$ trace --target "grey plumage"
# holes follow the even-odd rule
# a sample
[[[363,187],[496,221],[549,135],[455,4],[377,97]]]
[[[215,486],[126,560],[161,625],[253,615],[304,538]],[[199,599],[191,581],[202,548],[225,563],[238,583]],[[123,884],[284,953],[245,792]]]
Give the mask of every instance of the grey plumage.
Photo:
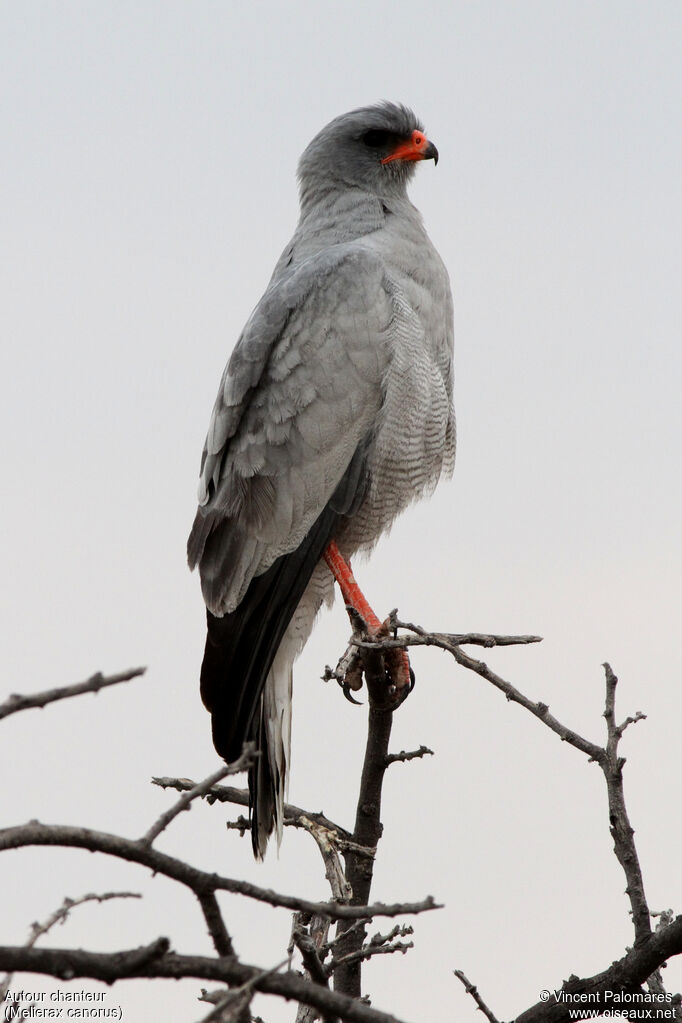
[[[337,117],[306,148],[299,165],[301,213],[296,232],[280,258],[265,293],[249,319],[227,365],[212,414],[202,460],[198,510],[188,544],[189,567],[199,566],[210,626],[202,675],[202,697],[213,715],[214,741],[222,756],[233,757],[246,737],[256,737],[262,751],[258,772],[251,771],[254,850],[262,856],[274,824],[279,832],[289,754],[292,663],[307,639],[321,602],[333,600],[333,579],[320,554],[333,538],[346,558],[372,547],[401,511],[454,467],[455,429],[452,400],[452,304],[447,273],[405,191],[417,160],[381,161],[422,126],[407,108],[386,102]]]

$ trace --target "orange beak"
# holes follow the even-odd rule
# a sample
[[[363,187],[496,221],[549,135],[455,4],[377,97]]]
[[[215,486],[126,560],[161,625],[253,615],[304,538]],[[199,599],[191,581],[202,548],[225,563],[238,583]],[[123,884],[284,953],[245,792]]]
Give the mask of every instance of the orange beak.
[[[422,131],[414,130],[408,142],[400,143],[390,155],[381,160],[383,165],[396,160],[417,161],[428,159],[433,159],[436,164],[438,161],[438,152],[435,146],[426,137]]]

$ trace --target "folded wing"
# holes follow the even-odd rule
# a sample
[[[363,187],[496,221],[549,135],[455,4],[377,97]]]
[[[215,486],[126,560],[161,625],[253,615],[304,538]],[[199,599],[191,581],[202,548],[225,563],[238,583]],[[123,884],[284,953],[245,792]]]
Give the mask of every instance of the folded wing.
[[[229,760],[238,755],[243,741],[256,735],[257,711],[264,683],[283,635],[319,559],[342,519],[354,515],[367,489],[367,457],[383,398],[383,385],[389,360],[388,335],[393,311],[380,258],[360,245],[338,245],[274,280],[248,322],[225,371],[209,427],[202,463],[198,510],[188,544],[189,566],[198,565],[208,612],[208,634],[202,672],[202,698],[213,716],[214,742],[219,753]]]

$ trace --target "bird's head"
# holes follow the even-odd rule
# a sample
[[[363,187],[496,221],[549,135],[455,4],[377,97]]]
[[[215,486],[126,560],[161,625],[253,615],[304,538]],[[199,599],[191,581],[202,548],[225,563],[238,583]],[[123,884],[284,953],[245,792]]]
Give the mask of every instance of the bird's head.
[[[375,105],[357,109],[337,117],[318,133],[305,150],[300,160],[298,170],[302,202],[311,193],[342,188],[358,188],[381,195],[402,194],[418,163],[423,160],[438,160],[438,151],[425,135],[422,125],[412,111],[400,104],[383,102]]]

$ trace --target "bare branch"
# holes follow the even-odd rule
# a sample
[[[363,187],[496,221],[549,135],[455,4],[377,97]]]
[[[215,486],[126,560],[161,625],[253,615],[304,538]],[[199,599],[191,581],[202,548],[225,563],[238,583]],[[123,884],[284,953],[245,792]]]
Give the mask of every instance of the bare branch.
[[[141,893],[125,892],[109,892],[101,894],[90,893],[75,899],[65,897],[61,906],[56,910],[42,923],[34,922],[31,926],[31,932],[24,947],[33,947],[39,938],[46,934],[57,924],[64,924],[72,910],[88,902],[95,901],[100,903],[113,899],[133,898],[142,899]],[[4,1001],[12,981],[12,975],[8,974],[0,984],[0,1003]]]
[[[108,833],[70,826],[48,825],[33,821],[25,825],[0,830],[0,851],[31,846],[55,846],[79,848],[96,851],[145,866],[188,887],[195,893],[226,891],[242,895],[270,905],[324,915],[332,920],[345,919],[353,920],[363,917],[406,915],[441,908],[431,896],[417,903],[374,904],[366,907],[341,905],[333,902],[320,903],[297,897],[277,893],[250,883],[199,870],[180,860],[139,842]]]
[[[508,701],[517,703],[538,718],[564,741],[578,749],[594,761],[598,761],[603,754],[602,748],[584,738],[558,721],[549,711],[549,707],[545,703],[531,701],[515,687],[490,669],[485,663],[471,657],[455,645],[444,644],[442,649],[447,649],[460,665],[478,674],[504,693]]]
[[[471,995],[480,1011],[482,1011],[490,1023],[500,1023],[481,997],[476,986],[471,983],[461,970],[454,970],[454,975],[460,980],[464,987],[466,992]]]
[[[245,1023],[251,1019],[249,1008],[254,992],[256,981],[280,971],[290,961],[286,959],[272,968],[258,971],[248,980],[242,983],[237,987],[233,985],[226,993],[216,992],[209,996],[202,988],[202,996],[201,1000],[214,1002],[215,1008],[199,1023]]]
[[[392,611],[391,627],[395,629],[402,628],[410,630],[415,635],[398,637],[393,639],[361,640],[354,636],[352,643],[366,650],[417,645],[435,646],[451,654],[458,664],[478,674],[504,693],[508,701],[518,703],[540,719],[563,740],[573,745],[594,760],[598,760],[602,751],[600,747],[588,741],[562,724],[550,714],[548,706],[540,702],[535,703],[522,694],[518,689],[490,669],[485,663],[470,656],[461,649],[461,644],[470,643],[488,647],[539,642],[542,637],[534,636],[507,636],[472,633],[460,634],[430,633],[413,623],[401,622]]]
[[[100,673],[95,674],[85,681],[64,687],[51,689],[29,695],[11,694],[7,700],[0,705],[0,719],[23,710],[35,708],[43,708],[48,704],[90,692],[96,693],[106,687],[129,681],[146,673],[146,668],[140,667],[109,676],[105,676]]]
[[[310,935],[303,929],[299,926],[294,928],[293,933],[293,940],[301,955],[304,967],[312,981],[316,983],[328,986],[328,975],[318,955],[318,949]]]
[[[623,793],[622,768],[625,761],[617,755],[618,742],[628,724],[641,719],[641,713],[617,726],[615,722],[615,689],[617,680],[609,666],[605,665],[607,691],[605,717],[607,724],[607,748],[595,745],[561,723],[550,713],[547,705],[540,702],[534,703],[513,686],[490,669],[486,664],[467,655],[457,645],[437,643],[450,652],[459,664],[475,672],[506,694],[508,700],[518,703],[538,718],[561,738],[599,764],[606,780],[608,794],[611,831],[614,841],[614,850],[626,876],[627,884],[626,892],[630,898],[636,943],[651,932],[651,926],[645,897],[641,871],[633,838],[634,833],[628,818]]]
[[[635,950],[651,937],[651,926],[641,871],[633,838],[634,834],[627,815],[623,791],[622,768],[626,760],[618,756],[618,744],[627,726],[645,718],[641,712],[627,718],[618,726],[615,719],[615,689],[617,680],[608,663],[604,665],[606,673],[606,707],[604,715],[607,725],[607,742],[605,747],[596,745],[564,725],[551,715],[546,704],[529,700],[515,687],[495,673],[484,663],[462,651],[460,644],[474,640],[484,645],[503,645],[506,641],[501,637],[485,637],[471,633],[467,637],[448,634],[430,634],[411,623],[401,623],[394,612],[391,623],[394,630],[400,627],[411,630],[423,644],[437,646],[449,652],[460,665],[478,674],[504,693],[508,700],[518,703],[538,718],[561,738],[599,764],[606,780],[609,804],[609,817],[615,852],[625,874],[635,930]],[[356,642],[356,646],[412,645],[410,637],[397,637],[392,640]],[[538,637],[507,637],[506,640],[521,640],[534,641]]]
[[[640,993],[642,985],[662,964],[675,955],[682,954],[682,914],[671,923],[646,937],[623,957],[600,974],[587,978],[573,977],[559,989],[572,995],[594,995],[602,999],[597,1003],[600,1010],[623,1008],[617,1000],[605,998],[605,992],[610,992],[614,995],[621,993]],[[537,1003],[517,1017],[515,1023],[568,1023],[576,1006],[570,1001],[564,1001],[552,992],[549,1000]]]
[[[617,735],[621,736],[629,725],[634,724],[647,718],[647,715],[639,711],[633,716],[628,716],[616,729]]]
[[[388,766],[388,750],[394,711],[396,707],[395,698],[386,691],[386,670],[380,650],[361,649],[360,653],[369,697],[367,736],[352,842],[366,849],[376,849],[383,830],[381,819],[381,805],[384,776]],[[337,942],[334,954],[339,964],[334,974],[334,989],[358,999],[361,995],[361,957],[351,955],[361,950],[365,933],[365,927],[350,931],[346,922],[337,925]],[[373,878],[374,860],[348,849],[344,854],[347,878],[353,891],[352,904],[361,907],[368,903]]]
[[[399,753],[387,754],[386,759],[386,766],[390,766],[390,764],[398,762],[406,762],[418,758],[422,758],[426,755],[434,755],[434,751],[424,745],[420,745],[419,749],[408,752],[402,751]]]
[[[235,954],[231,938],[223,919],[215,894],[211,892],[202,892],[197,895],[211,937],[217,953],[221,956],[234,956]]]
[[[311,981],[328,986],[328,973],[321,962],[326,952],[320,953],[321,948],[326,944],[329,930],[329,920],[316,915],[311,917],[300,913],[295,915],[292,930],[292,941],[298,948],[301,954],[306,975]],[[323,860],[326,878],[329,883],[332,897],[335,901],[347,904],[352,898],[352,889],[346,877],[339,853],[339,847],[347,847],[350,843],[338,837],[337,833],[302,815],[298,821],[313,837]],[[314,1023],[320,1016],[314,1007],[300,1003],[297,1011],[296,1023]],[[323,1017],[324,1023],[336,1023],[336,1017],[325,1013]]]
[[[235,1023],[248,1007],[252,997],[249,993],[236,996],[229,990],[222,991],[219,997],[208,998],[202,994],[201,1001],[211,1001],[214,1007],[210,1010],[208,1014],[202,1017],[199,1023]],[[245,1019],[251,1020],[250,1011]]]
[[[0,968],[12,972],[22,971],[48,974],[62,980],[70,980],[80,976],[87,976],[110,983],[125,977],[146,976],[154,969],[153,963],[160,963],[169,951],[170,943],[167,938],[161,937],[148,945],[115,953],[94,953],[71,949],[47,949],[23,946],[19,947],[0,947]]]
[[[413,941],[403,942],[395,939],[413,934],[413,928],[409,926],[395,926],[387,935],[377,934],[360,948],[345,955],[333,958],[326,968],[328,974],[330,975],[342,964],[365,961],[377,955],[399,953],[405,954],[408,950],[414,947]]]
[[[189,977],[233,985],[248,985],[256,991],[315,1006],[322,1013],[334,1014],[348,1023],[403,1023],[399,1019],[362,1002],[305,980],[293,972],[265,971],[229,957],[216,958],[181,955],[168,950],[168,939],[160,938],[152,944],[139,949],[108,953],[87,952],[79,949],[56,949],[0,947],[0,969],[46,974],[64,980],[79,977],[88,977],[109,983],[128,978],[155,978],[178,979]]]
[[[445,649],[452,645],[476,645],[488,648],[500,646],[525,645],[542,642],[542,637],[534,635],[504,635],[473,633],[456,634],[428,632],[416,625],[396,620],[391,622],[391,627],[409,630],[414,635],[406,636],[398,636],[376,640],[354,637],[349,641],[353,646],[369,649],[378,647],[382,649],[403,648],[411,646],[438,646]]]
[[[334,833],[314,822],[301,817],[301,823],[315,840],[323,860],[326,878],[329,883],[333,900],[345,904],[349,903],[352,896],[352,888],[347,879],[341,862]]]
[[[350,934],[364,929],[369,922],[369,918],[361,918],[350,924],[344,931],[333,939],[326,942],[321,948],[322,957],[324,957],[328,951],[333,951],[343,939],[347,939]]]
[[[627,882],[626,892],[630,900],[635,932],[635,946],[651,933],[650,915],[645,894],[642,874],[634,841],[634,830],[630,824],[625,802],[622,773],[625,759],[618,756],[618,744],[627,723],[619,727],[615,724],[615,693],[618,680],[609,664],[605,662],[604,667],[606,679],[606,698],[604,716],[607,728],[607,743],[605,753],[600,763],[606,781],[608,796],[610,829],[614,842],[614,851],[625,874]]]
[[[307,914],[298,913],[293,916],[291,939],[288,950],[290,957],[293,953],[294,947],[298,947],[301,953],[306,977],[316,982],[328,987],[327,975],[322,965],[327,953],[327,941],[330,924],[329,920],[318,915],[311,916]],[[320,1018],[320,1010],[304,1003],[299,1003],[295,1023],[313,1023]],[[333,1019],[333,1017],[325,1017],[325,1023],[327,1019]]]
[[[287,826],[302,827],[301,818],[305,817],[349,840],[352,836],[348,831],[328,818],[321,812],[312,812],[286,802],[283,807],[284,815],[283,823]],[[210,803],[218,802],[229,803],[249,807],[249,796],[248,789],[241,789],[229,786],[215,785],[202,796]],[[154,777],[151,782],[163,788],[171,788],[181,791],[189,791],[197,784],[190,779],[168,777]],[[246,827],[250,826],[247,820]]]
[[[399,937],[406,937],[414,934],[414,928],[410,925],[402,925],[396,924],[387,934],[378,933],[372,936],[368,943],[368,946],[379,946],[390,942]]]
[[[193,800],[206,795],[218,781],[227,776],[239,773],[247,769],[253,761],[255,754],[255,742],[246,743],[239,758],[231,764],[223,766],[205,779],[195,785],[181,796],[173,806],[163,813],[145,835],[140,839],[140,843],[151,846],[154,841],[179,813],[188,810]]]

